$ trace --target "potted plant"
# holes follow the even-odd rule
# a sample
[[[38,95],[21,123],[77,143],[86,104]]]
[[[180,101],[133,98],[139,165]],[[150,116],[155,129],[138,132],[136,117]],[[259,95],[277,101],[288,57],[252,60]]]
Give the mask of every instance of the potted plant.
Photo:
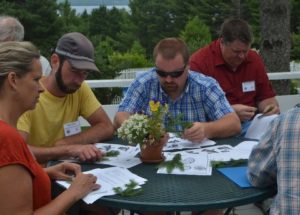
[[[139,144],[141,150],[140,157],[143,162],[150,163],[158,163],[165,159],[162,152],[163,147],[168,140],[169,137],[164,126],[164,117],[168,110],[168,105],[160,101],[152,100],[149,103],[151,113],[149,115],[136,113],[130,116],[127,120],[122,123],[121,127],[117,130],[119,138],[127,140],[129,144],[134,145]]]

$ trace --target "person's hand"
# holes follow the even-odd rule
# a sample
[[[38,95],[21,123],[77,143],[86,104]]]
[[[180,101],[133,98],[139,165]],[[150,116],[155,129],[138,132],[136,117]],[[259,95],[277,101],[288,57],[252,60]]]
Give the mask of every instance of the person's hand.
[[[73,157],[77,158],[81,161],[88,162],[93,162],[99,160],[103,155],[101,151],[95,146],[93,144],[77,145],[73,144],[75,145],[69,145],[67,146],[68,148],[69,153],[68,153],[70,157]]]
[[[271,105],[267,105],[264,109],[262,113],[263,115],[268,116],[274,114],[278,114],[279,112],[279,108],[278,106],[274,104],[269,104]]]
[[[51,179],[58,180],[71,180],[73,177],[81,172],[81,168],[80,165],[74,163],[70,163],[64,162],[59,164],[46,168],[45,169]]]
[[[97,184],[96,185],[97,177],[91,174],[88,174],[78,173],[71,184],[72,185],[68,188],[68,192],[73,194],[72,195],[78,200],[82,198],[88,194],[90,192],[94,190],[96,190],[100,188],[100,186],[101,185]]]
[[[205,128],[204,123],[198,122],[194,122],[192,126],[192,127],[189,128],[184,130],[182,137],[185,139],[189,140],[193,142],[200,142],[204,139],[206,138],[205,132]]]
[[[233,108],[242,122],[248,120],[249,120],[254,116],[257,109],[256,107],[249,106],[240,104],[236,104],[231,106],[233,107]]]

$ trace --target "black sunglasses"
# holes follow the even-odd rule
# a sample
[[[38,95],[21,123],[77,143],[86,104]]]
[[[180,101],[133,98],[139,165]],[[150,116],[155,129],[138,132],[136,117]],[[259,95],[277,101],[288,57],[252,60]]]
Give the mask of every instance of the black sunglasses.
[[[164,78],[168,76],[172,77],[173,78],[177,78],[181,76],[184,72],[185,70],[184,71],[185,65],[182,70],[179,70],[170,72],[166,72],[157,68],[156,67],[156,72],[160,77],[164,77]]]

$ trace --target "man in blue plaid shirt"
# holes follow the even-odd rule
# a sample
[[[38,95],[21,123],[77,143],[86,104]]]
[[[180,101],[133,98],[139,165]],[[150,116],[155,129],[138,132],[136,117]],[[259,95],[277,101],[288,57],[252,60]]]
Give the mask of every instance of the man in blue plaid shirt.
[[[181,40],[177,38],[167,38],[160,41],[154,49],[153,55],[155,62],[155,67],[149,71],[141,75],[133,81],[120,105],[114,120],[115,129],[117,128],[132,114],[140,112],[150,114],[149,101],[154,99],[167,103],[169,108],[169,112],[175,117],[182,113],[184,122],[191,122],[194,124],[189,128],[184,130],[183,137],[191,141],[200,142],[205,138],[219,138],[226,137],[238,134],[241,129],[239,118],[231,107],[218,83],[214,79],[195,72],[189,71],[188,60],[189,62],[189,53],[186,44]]]
[[[300,213],[300,108],[295,108],[288,111],[287,113],[280,115],[272,121],[266,133],[261,138],[259,143],[252,151],[248,161],[248,177],[252,185],[259,187],[266,187],[270,186],[277,190],[277,194],[271,206],[270,214],[283,215],[295,215]]]

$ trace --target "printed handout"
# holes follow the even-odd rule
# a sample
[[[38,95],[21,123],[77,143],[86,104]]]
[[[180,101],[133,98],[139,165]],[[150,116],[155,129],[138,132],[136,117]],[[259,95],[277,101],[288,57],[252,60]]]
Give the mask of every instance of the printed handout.
[[[123,167],[126,168],[130,168],[137,165],[141,163],[140,159],[136,156],[140,151],[139,145],[135,146],[131,146],[118,144],[100,143],[96,143],[95,146],[102,151],[106,153],[110,151],[117,151],[118,155],[114,157],[105,157],[103,160],[95,162],[96,163],[105,164],[113,166]]]
[[[181,154],[181,160],[184,166],[184,170],[181,170],[177,168],[174,168],[172,172],[169,174],[188,175],[211,175],[211,173],[212,169],[210,165],[210,161],[208,159],[208,154],[204,152],[199,152],[201,151],[194,153],[185,151],[181,151],[179,152],[165,152],[164,154],[166,158],[166,161],[171,160],[172,160],[175,155],[179,153]],[[166,167],[162,167],[158,169],[157,173],[162,174],[168,174]]]
[[[279,115],[276,114],[268,116],[262,116],[262,114],[257,114],[253,120],[252,121],[245,135],[246,138],[255,139],[259,140],[264,133],[266,132],[271,121]]]
[[[115,195],[113,188],[118,187],[120,187],[124,189],[126,184],[130,183],[131,180],[133,180],[140,185],[144,184],[147,180],[139,176],[132,173],[127,169],[126,168],[114,167],[108,167],[110,168],[101,169],[99,168],[84,172],[84,173],[88,174],[92,174],[97,177],[97,181],[96,183],[101,185],[100,189],[98,190],[93,191],[83,198],[83,202],[84,201],[88,204],[92,203],[98,199],[104,196]],[[69,187],[71,183],[67,181],[58,180],[55,182],[66,188],[68,188]],[[140,186],[136,187],[140,189]]]
[[[169,133],[169,139],[166,145],[164,146],[163,151],[175,150],[184,149],[195,148],[199,148],[207,146],[211,146],[216,144],[216,142],[208,139],[206,139],[201,142],[192,142],[188,140],[178,137],[173,133]]]

